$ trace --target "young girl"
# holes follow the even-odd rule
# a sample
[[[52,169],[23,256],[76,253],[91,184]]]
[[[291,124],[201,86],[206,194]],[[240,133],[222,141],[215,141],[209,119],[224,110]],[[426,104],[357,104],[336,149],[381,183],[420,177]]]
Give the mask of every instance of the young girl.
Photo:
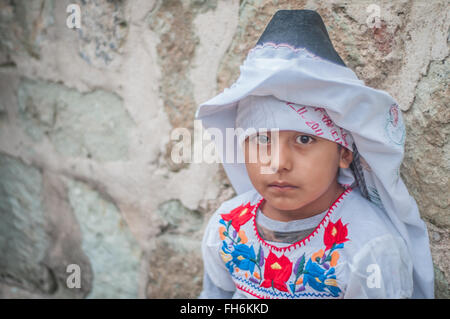
[[[219,128],[227,138],[226,128],[240,129],[237,137],[217,144],[228,176],[238,195],[220,206],[208,223],[202,245],[205,272],[201,298],[433,298],[433,270],[426,226],[420,217],[416,203],[409,194],[398,172],[402,160],[405,131],[398,105],[386,92],[366,87],[344,63],[332,46],[321,17],[312,10],[283,10],[276,13],[241,68],[241,75],[237,82],[216,97],[200,106],[197,116],[206,128]],[[263,149],[268,150],[269,162],[260,157],[251,158],[251,154],[261,155]],[[245,163],[226,161],[236,155],[245,158]]]

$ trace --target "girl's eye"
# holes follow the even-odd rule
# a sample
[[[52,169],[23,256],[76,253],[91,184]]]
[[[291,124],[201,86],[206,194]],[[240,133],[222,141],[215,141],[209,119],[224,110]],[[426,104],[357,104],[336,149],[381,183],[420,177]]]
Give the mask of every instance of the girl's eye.
[[[296,142],[300,144],[309,144],[313,140],[310,136],[304,135],[300,135],[296,137]]]
[[[256,138],[256,142],[259,144],[268,144],[270,140],[268,136],[266,135],[257,135]]]

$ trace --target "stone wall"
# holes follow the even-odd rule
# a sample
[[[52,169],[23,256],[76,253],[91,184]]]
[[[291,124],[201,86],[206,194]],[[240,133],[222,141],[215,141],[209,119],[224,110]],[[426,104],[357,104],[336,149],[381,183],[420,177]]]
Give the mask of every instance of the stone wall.
[[[380,9],[380,28],[368,27],[369,1],[158,0],[52,0],[12,1],[0,0],[0,252],[0,298],[131,298],[196,297],[200,290],[202,278],[200,240],[207,220],[220,203],[235,195],[219,164],[176,164],[170,156],[174,143],[169,136],[174,128],[185,127],[193,131],[193,116],[197,106],[232,84],[239,74],[239,67],[274,12],[279,9],[315,9],[322,15],[336,49],[346,62],[368,85],[388,91],[401,105],[407,127],[406,152],[401,174],[429,227],[431,247],[435,266],[437,297],[449,298],[450,262],[449,245],[450,223],[449,200],[449,62],[449,11],[446,1],[375,1]],[[66,8],[72,2],[81,7],[81,29],[68,29]],[[81,272],[81,288],[69,288],[67,266],[71,264],[79,265]]]

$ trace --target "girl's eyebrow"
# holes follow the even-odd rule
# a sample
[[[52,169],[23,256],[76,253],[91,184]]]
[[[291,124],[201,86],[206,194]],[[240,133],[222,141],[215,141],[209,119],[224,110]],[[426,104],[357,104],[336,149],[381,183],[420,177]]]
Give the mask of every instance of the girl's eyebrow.
[[[298,132],[296,132],[295,135],[304,135],[312,137],[316,137],[317,136],[308,133]]]

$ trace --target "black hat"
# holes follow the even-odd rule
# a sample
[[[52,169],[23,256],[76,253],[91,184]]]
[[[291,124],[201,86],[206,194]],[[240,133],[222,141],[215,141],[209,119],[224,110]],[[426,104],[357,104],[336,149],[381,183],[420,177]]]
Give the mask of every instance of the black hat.
[[[263,45],[264,43],[287,44],[295,48],[304,48],[315,55],[339,65],[346,66],[342,59],[335,50],[327,32],[325,25],[321,17],[316,11],[310,10],[279,10],[274,15],[256,44]]]

